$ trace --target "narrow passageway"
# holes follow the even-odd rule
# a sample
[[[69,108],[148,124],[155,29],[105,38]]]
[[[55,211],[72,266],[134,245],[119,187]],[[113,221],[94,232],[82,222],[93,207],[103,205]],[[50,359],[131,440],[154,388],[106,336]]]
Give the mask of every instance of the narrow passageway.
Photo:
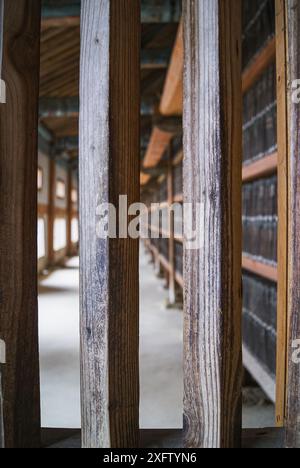
[[[80,373],[79,350],[79,284],[78,257],[67,262],[66,267],[55,271],[48,278],[41,281],[39,293],[39,316],[41,379],[42,427],[73,428],[80,428]],[[183,314],[179,309],[166,309],[167,294],[163,281],[156,278],[150,260],[141,246],[140,269],[141,288],[140,357],[141,385],[141,428],[177,428],[182,427],[183,398],[182,347]]]
[[[42,427],[77,428],[81,427],[80,418],[80,371],[79,348],[79,258],[73,258],[67,262],[65,268],[56,270],[48,278],[41,281],[39,289],[39,331],[40,349],[41,383]]]

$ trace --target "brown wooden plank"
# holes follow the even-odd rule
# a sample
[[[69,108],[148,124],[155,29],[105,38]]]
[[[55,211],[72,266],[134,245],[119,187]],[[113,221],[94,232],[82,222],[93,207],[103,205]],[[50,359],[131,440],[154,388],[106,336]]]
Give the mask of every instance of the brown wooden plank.
[[[277,172],[278,157],[277,153],[273,153],[264,157],[261,159],[243,167],[242,178],[243,182],[250,182],[254,180],[268,176]]]
[[[261,75],[270,64],[275,61],[276,55],[276,41],[275,37],[268,41],[266,45],[257,55],[246,70],[243,72],[242,83],[242,88],[244,94],[253,86],[253,84],[257,81]]]
[[[42,31],[48,30],[50,28],[65,28],[78,26],[80,23],[80,17],[78,16],[65,16],[63,17],[43,18],[41,23]]]
[[[174,47],[168,72],[161,101],[160,108],[161,114],[166,116],[177,115],[182,115],[183,105],[183,34],[183,30],[182,23],[180,23],[176,40]]]
[[[245,256],[243,256],[242,261],[242,265],[243,269],[244,269],[255,274],[257,274],[256,275],[274,282],[277,282],[278,278],[278,272],[277,267],[255,260]]]
[[[203,245],[198,251],[186,250],[184,263],[185,295],[185,375],[184,418],[185,446],[191,448],[239,447],[241,442],[241,381],[242,377],[241,298],[241,204],[242,104],[241,73],[241,2],[237,0],[205,0],[184,2],[185,77],[184,85],[184,202],[203,204],[204,210],[202,223]]]
[[[300,5],[298,0],[286,0],[286,4],[287,64],[287,91],[288,113],[288,184],[289,190],[288,194],[289,244],[288,267],[288,315],[289,319],[288,328],[288,378],[286,420],[286,445],[290,448],[300,448],[300,366],[293,356],[297,349],[296,345],[300,337],[300,316],[299,312],[300,294],[300,200],[300,118],[299,105],[296,101],[292,103],[292,90],[291,86],[294,80],[298,80],[300,76],[299,43],[300,39]]]
[[[97,208],[101,202],[110,202],[118,207],[119,195],[128,195],[128,205],[139,201],[139,160],[140,144],[139,125],[140,101],[139,97],[140,77],[139,63],[140,47],[140,0],[101,0],[94,2],[83,0],[82,5],[81,77],[80,96],[81,100],[80,123],[80,204],[81,230],[81,323],[82,409],[83,447],[124,448],[137,447],[139,434],[139,362],[138,355],[139,319],[139,241],[130,239],[98,239],[96,231],[98,221]]]
[[[286,21],[285,0],[276,0],[276,33],[277,75],[277,116],[278,120],[277,125],[278,129],[277,133],[278,149],[278,275],[277,298],[277,358],[276,381],[276,422],[279,427],[283,426],[285,421],[286,399],[287,361],[287,299],[288,243],[288,168],[287,113],[287,99],[286,88],[287,84],[286,63]]]
[[[4,18],[3,78],[6,82],[7,94],[7,103],[0,106],[0,138],[1,184],[0,211],[1,215],[0,234],[0,338],[5,341],[7,363],[4,370],[4,405],[5,443],[7,448],[33,448],[39,446],[40,417],[38,338],[37,279],[37,136],[38,110],[39,70],[40,0],[18,0],[17,2],[5,1]]]

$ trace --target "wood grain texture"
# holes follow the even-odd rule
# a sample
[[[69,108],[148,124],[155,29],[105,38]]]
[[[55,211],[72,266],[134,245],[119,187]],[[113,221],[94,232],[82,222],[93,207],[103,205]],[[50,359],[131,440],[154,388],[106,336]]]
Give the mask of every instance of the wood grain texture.
[[[185,290],[185,353],[184,376],[185,381],[184,418],[185,446],[189,448],[214,448],[239,447],[241,442],[241,385],[242,363],[241,322],[241,205],[242,104],[241,73],[241,3],[237,0],[193,0],[184,2],[184,32],[185,54],[184,93],[184,202],[189,203],[204,203],[203,233],[204,237],[204,247],[198,251],[185,250],[184,270]]]
[[[38,350],[37,270],[37,134],[38,112],[39,72],[40,0],[5,1],[4,22],[3,74],[7,89],[7,103],[0,106],[0,188],[1,192],[0,203],[1,222],[0,228],[0,338],[5,341],[7,362],[3,373],[4,385],[4,406],[5,442],[7,448],[22,448],[39,447],[40,419],[39,371]]]
[[[285,422],[286,400],[287,366],[287,296],[288,286],[287,282],[288,266],[288,150],[287,127],[288,112],[287,105],[287,86],[286,53],[287,49],[286,38],[286,9],[285,0],[276,0],[276,59],[277,81],[277,123],[278,167],[277,171],[278,175],[278,274],[277,297],[277,355],[276,378],[276,423],[278,427],[283,427]]]
[[[139,201],[139,121],[140,101],[139,97],[140,75],[139,66],[140,44],[140,5],[138,0],[100,0],[96,2],[84,0],[82,6],[81,78],[80,91],[80,162],[81,304],[82,423],[83,431],[83,446],[89,448],[129,448],[138,446],[139,432],[139,373],[138,369],[139,303],[139,242],[131,239],[107,240],[99,239],[96,234],[97,216],[97,205],[107,201],[118,207],[119,194],[128,195],[128,205]]]
[[[287,27],[287,88],[288,110],[288,121],[289,191],[288,195],[289,205],[289,255],[288,278],[288,304],[289,330],[288,353],[288,374],[286,424],[286,446],[292,448],[300,448],[300,365],[293,362],[292,354],[295,350],[293,346],[294,341],[300,339],[300,316],[299,312],[300,294],[300,211],[300,130],[300,117],[299,104],[293,103],[291,99],[292,93],[291,85],[294,80],[298,80],[300,76],[299,43],[300,39],[300,2],[297,0],[287,0],[286,5],[287,19],[286,23]]]

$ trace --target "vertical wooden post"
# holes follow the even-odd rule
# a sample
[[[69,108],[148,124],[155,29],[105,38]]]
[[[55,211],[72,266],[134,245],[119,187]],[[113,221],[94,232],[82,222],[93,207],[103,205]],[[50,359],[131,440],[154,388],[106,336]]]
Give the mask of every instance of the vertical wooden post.
[[[38,342],[37,275],[37,138],[38,112],[40,19],[41,5],[39,0],[20,0],[16,1],[5,1],[4,12],[3,77],[6,83],[7,103],[0,106],[0,163],[1,167],[0,228],[0,336],[6,343],[6,364],[4,372],[4,409],[5,443],[7,448],[25,448],[38,447],[40,432],[40,408]]]
[[[169,262],[170,266],[169,279],[169,301],[170,307],[176,303],[176,294],[175,271],[175,252],[174,229],[174,212],[170,210],[169,219]],[[174,193],[173,167],[173,146],[172,141],[169,145],[169,156],[168,161],[167,180],[168,198],[168,202],[169,208],[173,205]]]
[[[241,433],[241,379],[242,375],[241,342],[241,186],[242,122],[241,55],[241,2],[237,0],[191,0],[184,2],[185,75],[184,82],[184,202],[193,204],[194,217],[197,203],[202,205],[201,234],[203,240],[199,250],[185,250],[184,272],[185,280],[185,377],[184,420],[185,446],[189,448],[227,448],[239,446]]]
[[[55,204],[56,195],[55,191],[56,171],[56,161],[52,156],[50,160],[49,173],[49,194],[48,217],[48,228],[47,233],[48,231],[48,263],[50,267],[54,264],[54,238]]]
[[[138,324],[139,306],[139,241],[130,239],[101,239],[97,237],[98,210],[101,203],[109,202],[118,207],[119,195],[127,195],[129,204],[139,201],[139,123],[140,101],[139,93],[140,79],[140,0],[82,0],[81,82],[80,87],[81,106],[80,117],[80,147],[81,291],[82,401],[82,430],[84,447],[120,448],[137,447],[139,440],[139,397],[138,344],[139,328]]]
[[[286,0],[276,0],[276,42],[277,96],[277,114],[278,122],[277,126],[278,130],[277,134],[278,146],[278,282],[277,305],[278,310],[277,319],[277,359],[276,382],[276,422],[278,427],[282,427],[285,421],[286,399],[287,357],[287,304],[288,288],[287,284],[288,266],[288,157],[287,121],[288,117],[286,86],[287,88],[286,51]]]
[[[288,301],[288,373],[286,423],[286,446],[292,448],[300,448],[300,370],[299,355],[300,325],[300,315],[299,311],[300,297],[300,174],[300,118],[299,89],[299,81],[294,81],[300,79],[300,60],[299,55],[300,33],[300,0],[286,0],[286,50],[287,76],[286,87],[288,107],[287,153],[288,161],[288,178],[289,182],[288,193],[289,240]]]

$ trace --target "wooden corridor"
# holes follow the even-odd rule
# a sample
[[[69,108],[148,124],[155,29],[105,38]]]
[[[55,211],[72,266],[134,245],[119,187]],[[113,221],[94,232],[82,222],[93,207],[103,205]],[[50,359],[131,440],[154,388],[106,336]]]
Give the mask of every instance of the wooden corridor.
[[[6,346],[5,363],[0,361],[3,383],[5,448],[36,448],[41,446],[37,287],[37,219],[47,215],[48,261],[53,264],[72,247],[72,219],[80,218],[81,395],[82,414],[81,446],[85,448],[133,448],[150,443],[141,441],[139,422],[140,381],[139,374],[139,239],[98,239],[99,203],[118,205],[119,196],[127,194],[129,206],[140,201],[142,187],[160,173],[161,164],[170,169],[174,141],[183,129],[183,191],[180,202],[190,203],[196,220],[196,204],[203,206],[201,222],[203,242],[198,250],[184,249],[183,275],[174,275],[174,231],[170,245],[170,300],[176,297],[176,283],[182,282],[184,301],[184,428],[174,445],[184,448],[240,448],[244,437],[257,440],[269,436],[271,432],[243,434],[241,422],[242,361],[242,268],[254,271],[278,284],[277,398],[278,429],[270,435],[276,446],[300,448],[300,369],[294,357],[300,335],[299,304],[300,295],[299,180],[299,109],[293,93],[299,77],[300,0],[276,0],[276,36],[255,65],[262,70],[277,57],[278,151],[262,163],[242,169],[242,95],[253,86],[253,70],[242,76],[242,0],[182,0],[162,0],[0,0],[3,22],[0,35],[3,54],[0,76],[6,83],[7,101],[0,105],[0,259],[0,338]],[[242,257],[242,184],[260,175],[274,174],[276,161],[278,165],[279,237],[278,268],[265,268]],[[39,211],[36,184],[40,150],[49,156],[49,206],[46,213]],[[160,35],[165,44],[175,44],[174,50],[162,50],[154,57],[147,46]],[[64,227],[68,241],[67,250],[55,246],[55,224]],[[79,202],[72,197],[74,171],[79,173]],[[154,444],[164,444],[162,433],[147,434]],[[178,75],[168,68],[170,57],[178,70]],[[178,243],[186,247],[187,239],[182,237]]]

